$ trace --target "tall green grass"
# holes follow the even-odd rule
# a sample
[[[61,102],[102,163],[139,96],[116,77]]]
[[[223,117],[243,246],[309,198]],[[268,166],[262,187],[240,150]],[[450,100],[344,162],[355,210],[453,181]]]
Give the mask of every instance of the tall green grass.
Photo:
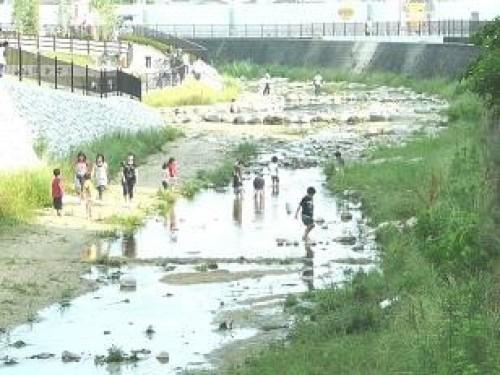
[[[16,224],[28,220],[32,217],[34,209],[47,206],[51,204],[51,199],[50,182],[53,174],[46,168],[39,168],[41,169],[9,173],[5,172],[0,173],[0,228],[4,226]]]
[[[145,96],[144,102],[153,107],[169,107],[189,105],[201,105],[212,104],[220,102],[228,102],[239,95],[240,91],[240,87],[234,79],[224,78],[224,86],[222,90],[217,90],[203,83],[193,79],[188,79],[183,85],[179,86],[152,91]]]

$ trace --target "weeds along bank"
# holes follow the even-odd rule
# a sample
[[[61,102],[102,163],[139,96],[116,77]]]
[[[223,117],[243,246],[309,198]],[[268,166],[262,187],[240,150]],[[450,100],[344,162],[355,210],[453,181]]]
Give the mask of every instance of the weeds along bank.
[[[347,166],[343,176],[336,175],[332,168],[326,167],[329,187],[340,195],[347,189],[358,192],[368,216],[376,227],[381,254],[380,271],[364,274],[356,274],[343,286],[309,293],[302,298],[312,301],[314,305],[290,303],[286,306],[297,314],[298,322],[288,342],[275,345],[246,360],[244,365],[231,367],[230,373],[245,374],[385,374],[390,373],[441,374],[457,373],[476,374],[500,373],[500,360],[497,355],[500,346],[498,304],[498,194],[495,177],[498,173],[498,119],[492,116],[491,101],[481,92],[481,98],[469,89],[475,89],[472,77],[466,82],[417,81],[386,75],[358,77],[357,81],[385,84],[404,84],[415,89],[442,95],[450,101],[448,128],[435,138],[417,137],[401,147],[383,147],[371,151],[364,161]],[[306,71],[294,68],[291,75],[296,78]],[[402,226],[398,224],[413,218],[414,225]]]

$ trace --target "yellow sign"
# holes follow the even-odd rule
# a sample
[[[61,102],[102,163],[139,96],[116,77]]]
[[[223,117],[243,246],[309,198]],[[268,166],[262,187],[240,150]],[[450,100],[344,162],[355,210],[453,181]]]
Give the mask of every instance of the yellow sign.
[[[426,7],[426,3],[425,0],[411,0],[407,2],[406,7],[407,19],[409,22],[416,23],[421,22],[425,20]]]
[[[355,12],[354,8],[351,5],[347,4],[343,4],[338,10],[338,14],[341,18],[344,21],[348,21],[354,16]]]

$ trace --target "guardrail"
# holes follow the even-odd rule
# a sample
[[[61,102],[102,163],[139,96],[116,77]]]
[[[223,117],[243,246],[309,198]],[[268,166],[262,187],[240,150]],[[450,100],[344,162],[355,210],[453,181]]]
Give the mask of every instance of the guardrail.
[[[25,35],[13,32],[0,32],[0,40],[4,40],[8,41],[10,46],[16,49],[20,47],[24,50],[63,52],[92,55],[118,55],[127,54],[128,50],[128,44],[121,41],[98,41],[86,39],[69,38],[65,38],[53,36]]]
[[[481,29],[488,22],[482,21],[458,20],[443,20],[441,21],[417,22],[383,22],[361,23],[341,23],[337,22],[327,23],[287,24],[272,24],[214,25],[149,25],[135,26],[134,31],[139,32],[144,29],[150,30],[151,33],[160,33],[177,37],[193,39],[221,38],[310,38],[372,36],[431,36],[458,37],[462,38],[469,37]]]
[[[7,74],[17,75],[20,81],[24,78],[32,79],[38,82],[38,85],[42,85],[42,82],[50,84],[55,89],[67,89],[72,91],[70,92],[80,91],[85,95],[94,95],[102,97],[106,97],[109,95],[121,95],[125,94],[141,100],[142,96],[142,90],[141,79],[123,72],[118,68],[111,70],[107,70],[103,69],[99,70],[92,69],[87,66],[76,65],[72,62],[68,63],[57,59],[57,57],[53,59],[42,55],[38,52],[34,53],[19,49],[7,48]]]

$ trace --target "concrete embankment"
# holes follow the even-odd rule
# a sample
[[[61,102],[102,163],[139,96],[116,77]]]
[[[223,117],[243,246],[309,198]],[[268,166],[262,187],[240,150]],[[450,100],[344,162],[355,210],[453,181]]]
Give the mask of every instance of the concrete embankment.
[[[415,77],[456,77],[463,73],[471,62],[477,57],[479,51],[475,46],[460,44],[404,43],[392,42],[346,41],[335,41],[303,39],[214,38],[216,39],[195,39],[197,43],[207,48],[210,56],[213,60],[227,62],[245,60],[260,64],[283,64],[297,66],[317,66],[365,72],[381,71],[409,75]]]

